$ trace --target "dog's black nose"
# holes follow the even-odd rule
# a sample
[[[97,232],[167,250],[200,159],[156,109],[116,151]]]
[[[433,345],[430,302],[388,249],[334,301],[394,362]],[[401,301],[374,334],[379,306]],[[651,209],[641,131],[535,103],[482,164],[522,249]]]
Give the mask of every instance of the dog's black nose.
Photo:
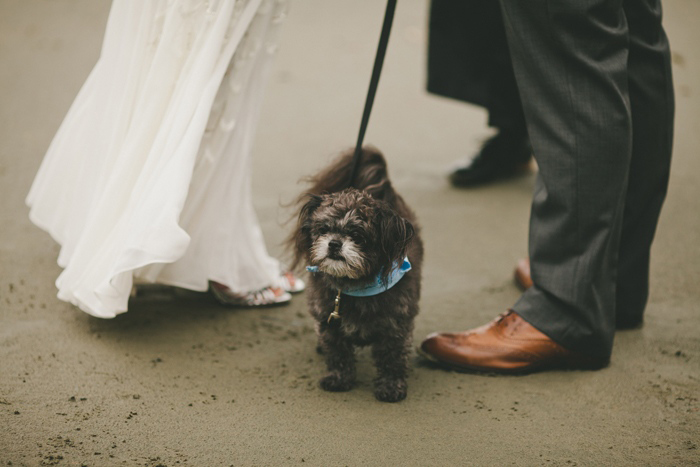
[[[330,241],[328,245],[331,252],[339,252],[342,247],[342,242],[340,242],[340,241],[335,239]]]

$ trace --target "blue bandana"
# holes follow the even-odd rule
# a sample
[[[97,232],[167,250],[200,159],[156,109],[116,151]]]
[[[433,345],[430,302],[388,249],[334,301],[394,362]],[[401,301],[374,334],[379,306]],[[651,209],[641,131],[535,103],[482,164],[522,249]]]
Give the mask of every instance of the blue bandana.
[[[374,282],[364,286],[351,288],[342,290],[342,294],[358,297],[364,297],[377,295],[386,291],[398,283],[401,279],[412,267],[407,257],[406,257],[400,265],[397,261],[393,267],[386,283],[381,279],[381,273],[376,276]],[[307,271],[318,274],[319,270],[318,266],[306,266]]]

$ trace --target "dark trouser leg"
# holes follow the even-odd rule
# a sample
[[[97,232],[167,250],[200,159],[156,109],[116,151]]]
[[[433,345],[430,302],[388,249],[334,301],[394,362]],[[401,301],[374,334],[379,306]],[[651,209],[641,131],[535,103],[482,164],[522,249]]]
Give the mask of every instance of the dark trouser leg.
[[[621,0],[573,0],[552,2],[545,0],[502,0],[505,24],[533,151],[540,168],[533,199],[530,229],[530,259],[534,286],[524,293],[513,309],[530,323],[568,349],[599,357],[608,357],[611,351],[615,326],[615,285],[617,258],[632,145],[632,122],[627,86],[628,30]]]
[[[531,157],[524,115],[510,57],[500,5],[492,0],[431,0],[428,54],[428,91],[447,97],[461,100],[484,107],[488,112],[488,125],[499,130],[496,136],[485,141],[478,153],[465,162],[460,162],[450,174],[451,184],[461,187],[469,187],[511,176],[525,171]]]
[[[667,187],[670,169],[673,129],[674,102],[669,44],[661,24],[661,6],[659,0],[625,0],[624,9],[628,21],[630,38],[628,66],[629,88],[633,126],[633,146],[620,246],[618,266],[616,320],[618,328],[632,327],[641,323],[648,295],[649,275],[649,253]]]

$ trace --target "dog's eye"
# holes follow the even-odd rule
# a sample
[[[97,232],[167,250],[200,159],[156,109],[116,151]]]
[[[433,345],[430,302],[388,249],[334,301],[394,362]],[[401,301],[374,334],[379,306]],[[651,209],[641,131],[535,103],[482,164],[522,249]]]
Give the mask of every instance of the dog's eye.
[[[364,237],[358,232],[350,232],[350,237],[354,242],[359,244],[364,242]]]
[[[323,235],[327,234],[330,230],[327,226],[322,226],[317,229],[318,235]]]

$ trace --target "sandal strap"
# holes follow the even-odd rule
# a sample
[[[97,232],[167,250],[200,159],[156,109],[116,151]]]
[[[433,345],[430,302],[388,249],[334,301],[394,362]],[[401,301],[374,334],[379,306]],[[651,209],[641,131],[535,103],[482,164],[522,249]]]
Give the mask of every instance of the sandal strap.
[[[217,282],[211,281],[211,289],[214,296],[221,303],[226,305],[241,306],[261,306],[270,305],[287,302],[292,298],[282,288],[268,287],[258,290],[245,293],[236,293],[226,286]]]

